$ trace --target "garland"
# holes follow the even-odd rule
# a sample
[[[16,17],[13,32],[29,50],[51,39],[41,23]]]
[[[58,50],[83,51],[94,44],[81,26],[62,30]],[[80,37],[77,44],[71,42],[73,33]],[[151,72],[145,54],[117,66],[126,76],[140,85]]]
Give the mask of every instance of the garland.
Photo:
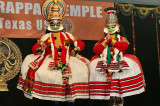
[[[132,5],[133,6],[132,4],[117,4],[117,6],[118,6],[121,13],[126,16],[130,16],[132,13],[133,9]]]
[[[159,27],[158,22],[160,25],[160,6],[154,7],[156,8],[151,8],[137,7],[131,4],[116,4],[117,7],[123,15],[128,16],[130,16],[132,13],[132,26],[133,42],[133,50],[134,54],[136,53],[135,42],[135,33],[134,29],[135,31],[134,26],[134,15],[137,15],[141,18],[139,19],[144,19],[150,14],[152,14],[151,18],[153,18],[155,15],[156,23],[156,29],[157,45],[158,58],[159,66],[159,78],[160,76],[160,56],[159,49],[160,51],[159,44],[159,40],[158,25]],[[134,11],[135,10],[137,11]]]
[[[130,16],[132,13],[132,11],[137,10],[137,15],[142,19],[146,18],[150,13],[155,13],[153,14],[159,18],[160,18],[160,6],[153,8],[139,7],[137,7],[132,4],[116,4],[116,6],[120,11],[123,15],[128,16]]]
[[[138,7],[136,8],[138,16],[142,19],[146,18],[151,12],[152,10],[153,9],[149,8]]]

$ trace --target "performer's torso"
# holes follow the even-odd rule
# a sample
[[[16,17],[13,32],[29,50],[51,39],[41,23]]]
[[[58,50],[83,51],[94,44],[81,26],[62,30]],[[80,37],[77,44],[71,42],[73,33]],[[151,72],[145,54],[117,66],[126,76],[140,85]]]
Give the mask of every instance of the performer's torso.
[[[55,42],[56,47],[57,46],[61,46],[62,44],[61,43],[60,32],[56,32],[58,33],[53,33]]]

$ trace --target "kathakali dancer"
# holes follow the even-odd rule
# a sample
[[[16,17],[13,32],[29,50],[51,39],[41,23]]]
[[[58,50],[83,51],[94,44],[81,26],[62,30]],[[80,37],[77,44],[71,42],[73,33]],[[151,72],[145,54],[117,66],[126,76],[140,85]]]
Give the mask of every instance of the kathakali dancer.
[[[29,98],[32,99],[33,97],[45,100],[60,101],[73,101],[80,98],[85,99],[89,98],[89,86],[88,82],[89,76],[89,67],[88,69],[89,60],[75,53],[78,53],[84,49],[85,45],[83,41],[79,40],[76,38],[71,34],[63,31],[63,26],[61,21],[65,14],[66,6],[63,0],[46,0],[43,5],[42,10],[43,16],[49,23],[47,26],[47,30],[51,31],[50,32],[41,37],[39,41],[33,46],[32,50],[34,54],[27,55],[23,62],[21,69],[21,71],[17,88],[22,90],[24,91],[24,95]]]
[[[105,37],[99,40],[95,45],[93,49],[93,51],[98,55],[94,56],[91,60],[90,67],[90,84],[89,82],[90,88],[90,98],[93,99],[107,100],[112,99],[114,98],[114,102],[117,102],[117,104],[121,104],[120,101],[122,101],[122,98],[128,96],[139,94],[145,91],[144,86],[145,86],[144,77],[141,65],[139,61],[136,56],[130,54],[126,54],[125,51],[128,47],[129,43],[127,39],[124,37],[120,35],[120,28],[116,14],[116,9],[112,8],[106,8],[105,10],[108,14],[106,21],[106,26],[104,29]]]

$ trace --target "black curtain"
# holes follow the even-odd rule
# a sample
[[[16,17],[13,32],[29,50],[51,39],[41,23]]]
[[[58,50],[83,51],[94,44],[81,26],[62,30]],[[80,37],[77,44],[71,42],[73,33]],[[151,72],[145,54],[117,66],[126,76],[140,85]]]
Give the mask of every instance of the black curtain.
[[[159,72],[160,71],[158,68],[158,53],[157,44],[156,25],[156,19],[155,17],[151,18],[152,17],[151,14],[144,19],[140,19],[138,15],[134,16],[135,34],[135,39],[136,55],[140,61],[141,62],[145,78],[146,84],[146,91],[143,93],[138,95],[127,97],[124,98],[124,105],[127,106],[159,106],[160,104],[159,100],[160,90],[159,92],[160,87]],[[133,53],[133,44],[132,25],[132,16],[125,16],[120,13],[121,14],[118,14],[119,19],[119,23],[124,27],[126,34],[128,41],[129,39],[130,44],[128,53]],[[160,30],[160,26],[159,29],[157,30]]]

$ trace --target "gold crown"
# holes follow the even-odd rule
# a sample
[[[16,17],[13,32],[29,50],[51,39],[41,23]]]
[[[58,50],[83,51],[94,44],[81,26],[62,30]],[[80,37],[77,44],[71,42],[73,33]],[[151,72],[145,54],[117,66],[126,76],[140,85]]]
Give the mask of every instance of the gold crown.
[[[60,7],[56,5],[52,7],[51,6],[51,11],[58,10],[60,10]]]
[[[42,12],[44,18],[48,21],[50,21],[54,19],[60,19],[61,20],[65,15],[66,9],[66,5],[64,1],[62,0],[46,0],[43,5]]]
[[[48,20],[53,19],[62,19],[62,14],[60,10],[61,7],[59,6],[58,1],[59,0],[54,0],[52,7],[51,6],[50,11],[48,15]]]
[[[60,10],[60,7],[58,3],[58,0],[54,0],[53,3],[53,7],[51,7],[51,9],[56,10]]]
[[[53,0],[55,4],[58,4],[58,0]]]
[[[56,17],[60,17],[61,14],[57,13],[53,13],[53,15],[51,16]]]

